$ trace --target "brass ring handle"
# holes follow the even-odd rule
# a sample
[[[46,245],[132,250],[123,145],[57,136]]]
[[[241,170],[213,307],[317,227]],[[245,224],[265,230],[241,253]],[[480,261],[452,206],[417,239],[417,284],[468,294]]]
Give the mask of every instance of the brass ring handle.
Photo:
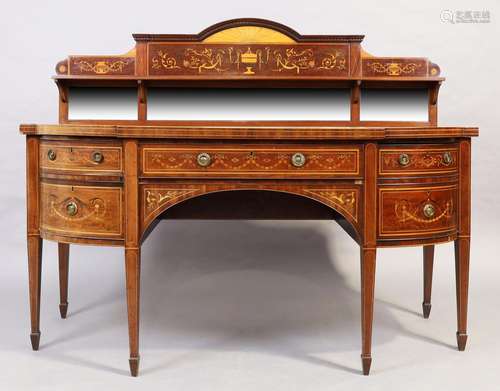
[[[398,161],[401,166],[407,166],[410,162],[410,158],[408,154],[404,153],[403,153],[399,155]]]
[[[103,162],[104,158],[102,152],[98,151],[93,151],[91,155],[91,159],[94,163],[99,164]]]
[[[435,213],[435,208],[432,204],[428,203],[424,205],[423,209],[423,213],[425,217],[430,218],[434,217]]]
[[[56,151],[55,151],[51,149],[49,149],[47,153],[47,156],[50,161],[54,161],[56,159],[57,155]]]
[[[76,203],[73,200],[66,205],[66,211],[69,216],[74,216],[76,215],[78,211],[78,207]]]
[[[450,152],[445,152],[443,155],[443,162],[445,165],[449,165],[451,164],[453,160],[452,156]]]
[[[197,162],[199,166],[205,167],[209,166],[211,163],[212,158],[211,158],[210,154],[204,152],[197,155]]]
[[[296,153],[292,155],[291,160],[292,165],[296,167],[301,167],[305,165],[306,161],[306,157],[301,153]]]

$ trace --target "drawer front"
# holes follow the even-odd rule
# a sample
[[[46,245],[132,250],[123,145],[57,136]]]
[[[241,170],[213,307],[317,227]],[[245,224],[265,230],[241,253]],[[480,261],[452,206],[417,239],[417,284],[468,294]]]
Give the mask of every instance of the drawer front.
[[[349,177],[360,177],[360,164],[361,146],[334,147],[330,148],[279,145],[275,146],[248,145],[244,146],[220,146],[206,145],[162,146],[146,145],[141,147],[142,175],[149,176],[171,177],[176,176],[205,177],[284,177],[288,178]]]
[[[410,188],[388,187],[379,189],[379,219],[378,234],[380,238],[410,236],[431,236],[437,233],[442,233],[455,230],[457,226],[457,185],[441,186]]]
[[[99,144],[72,142],[42,141],[40,145],[40,167],[44,170],[71,171],[76,171],[80,174],[109,172],[118,173],[122,173],[122,149],[120,145]]]
[[[445,173],[452,173],[457,171],[458,161],[458,148],[451,146],[429,146],[417,147],[413,146],[411,147],[381,147],[379,153],[379,174],[383,176],[394,175],[398,176],[403,175],[419,175]]]
[[[108,237],[116,239],[123,237],[122,200],[122,189],[118,187],[76,186],[41,183],[40,203],[41,215],[41,229],[67,236],[94,238]]]

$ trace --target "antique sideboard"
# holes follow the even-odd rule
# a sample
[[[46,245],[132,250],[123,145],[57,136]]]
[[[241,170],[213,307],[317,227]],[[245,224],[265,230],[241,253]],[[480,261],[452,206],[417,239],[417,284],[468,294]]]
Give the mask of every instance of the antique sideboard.
[[[60,315],[65,319],[68,307],[69,244],[124,247],[131,375],[137,376],[139,364],[139,314],[141,246],[160,219],[335,219],[360,247],[361,281],[361,354],[363,374],[370,374],[376,252],[378,247],[415,246],[423,247],[423,317],[430,314],[434,245],[454,241],[455,247],[458,350],[465,350],[466,339],[471,210],[471,137],[479,135],[476,127],[438,126],[438,92],[443,80],[439,66],[425,58],[376,57],[361,49],[362,35],[304,36],[281,24],[259,19],[238,19],[219,23],[195,35],[134,34],[135,48],[125,54],[109,56],[71,56],[57,63],[55,79],[59,93],[59,123],[52,125],[23,124],[19,129],[26,137],[27,169],[27,231],[32,349],[38,351],[40,336],[40,300],[42,240],[58,241],[60,284]],[[262,118],[229,119],[209,117],[216,105],[202,115],[202,106],[190,108],[172,110],[165,118],[152,114],[154,93],[175,92],[160,109],[165,109],[186,91],[206,97],[207,106],[217,97],[206,92],[230,93],[222,108],[257,89],[265,103],[260,112],[283,99],[293,105],[298,101],[284,97],[288,93],[301,95],[305,106],[327,93],[345,92],[348,114],[316,119],[314,112],[308,118]],[[387,118],[368,118],[364,113],[372,93],[380,95],[407,93],[424,94],[424,117],[394,119],[390,111],[399,111],[398,100],[386,105]],[[101,101],[100,92],[119,97],[132,91],[133,118],[118,115],[73,115],[71,110],[81,92],[91,91],[86,102]],[[309,89],[320,97],[307,99]]]

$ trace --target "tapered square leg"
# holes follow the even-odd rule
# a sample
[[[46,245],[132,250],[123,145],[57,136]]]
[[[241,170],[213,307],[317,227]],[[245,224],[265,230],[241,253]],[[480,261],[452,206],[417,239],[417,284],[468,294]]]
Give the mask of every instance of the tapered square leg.
[[[139,366],[140,358],[138,357],[131,358],[129,360],[129,364],[131,376],[136,377],[138,376]]]
[[[40,308],[41,286],[42,253],[42,239],[36,235],[28,235],[28,263],[29,285],[30,312],[31,324],[31,332],[30,337],[33,350],[38,350],[40,337]]]
[[[431,309],[431,300],[432,284],[433,274],[434,252],[434,245],[423,246],[423,272],[424,276],[423,281],[423,300],[422,305],[423,313],[423,317],[427,319],[429,317]]]
[[[455,242],[455,260],[456,282],[457,317],[457,342],[458,350],[461,351],[465,350],[467,339],[467,319],[469,270],[470,246],[470,237],[459,237]]]
[[[65,319],[67,314],[68,302],[68,288],[69,266],[69,244],[65,243],[58,243],[59,276],[60,300],[59,307],[61,318]]]
[[[130,357],[129,361],[131,376],[138,376],[139,364],[139,322],[140,286],[140,248],[125,248],[125,255],[126,279],[126,287],[127,305],[128,317],[129,337]]]
[[[361,355],[363,371],[364,376],[369,374],[372,360],[371,353],[372,333],[373,315],[374,297],[375,277],[376,255],[376,249],[371,249],[361,248],[361,312],[362,334],[362,353]]]

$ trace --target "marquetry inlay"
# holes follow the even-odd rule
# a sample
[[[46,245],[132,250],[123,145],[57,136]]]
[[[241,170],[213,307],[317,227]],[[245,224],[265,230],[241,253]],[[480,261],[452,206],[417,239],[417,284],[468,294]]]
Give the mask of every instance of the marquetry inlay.
[[[391,187],[384,187],[379,190],[380,215],[379,220],[379,236],[387,236],[428,235],[432,233],[448,231],[454,228],[457,222],[457,217],[455,208],[456,198],[456,185],[448,186],[418,187],[409,188]]]
[[[357,225],[358,221],[358,213],[360,188],[355,186],[350,187],[337,185],[320,187],[308,184],[281,185],[277,184],[247,183],[240,183],[229,182],[225,183],[199,184],[144,185],[142,189],[142,211],[143,221],[142,226],[144,231],[153,220],[168,208],[176,204],[189,198],[215,192],[239,190],[258,190],[282,192],[305,196],[320,202],[336,210],[345,216],[352,224]]]
[[[453,209],[453,201],[451,200],[446,201],[442,206],[436,206],[437,204],[429,199],[427,200],[425,204],[420,203],[416,205],[405,199],[395,202],[394,211],[398,219],[402,224],[410,220],[418,223],[427,224],[431,224],[443,219],[448,219],[452,217]],[[422,217],[424,211],[424,207],[429,205],[433,208],[439,208],[439,213],[433,217]]]
[[[76,186],[42,183],[41,188],[40,206],[41,210],[41,225],[43,229],[56,232],[61,231],[66,234],[70,233],[76,236],[88,237],[97,236],[122,236],[122,195],[121,188],[115,187]]]
[[[358,195],[358,189],[350,189],[334,190],[326,188],[327,189],[306,189],[304,193],[314,196],[314,198],[321,200],[327,204],[334,207],[339,209],[345,212],[355,221],[357,221]]]
[[[456,171],[458,162],[458,151],[454,148],[429,148],[423,149],[397,148],[393,149],[389,148],[380,149],[379,170],[380,174],[385,175],[397,173],[407,174],[416,173],[414,174],[423,173],[427,174],[437,172],[451,172]],[[407,162],[405,165],[401,165],[400,158],[403,154],[406,156]]]
[[[193,172],[204,176],[219,173],[247,174],[253,176],[265,173],[280,173],[291,176],[301,176],[309,174],[321,174],[327,177],[343,175],[359,175],[359,148],[351,148],[312,149],[304,148],[282,148],[266,149],[261,147],[231,148],[197,147],[154,147],[144,146],[143,151],[143,174],[148,175],[165,175],[184,172]],[[305,156],[305,163],[299,167],[293,165],[291,156],[300,151]],[[201,167],[197,161],[197,157],[201,152],[209,154],[211,160],[209,165]]]
[[[109,56],[105,57],[97,56],[70,56],[70,74],[77,75],[133,75],[135,72],[135,57],[119,56]]]
[[[349,71],[349,48],[348,44],[314,45],[285,45],[281,44],[273,45],[253,44],[237,45],[219,44],[215,45],[209,44],[174,45],[152,43],[148,44],[149,57],[149,72],[153,75],[173,75],[185,73],[190,74],[206,75],[223,73],[225,74],[279,76],[283,74],[289,75],[316,74],[347,76]]]

